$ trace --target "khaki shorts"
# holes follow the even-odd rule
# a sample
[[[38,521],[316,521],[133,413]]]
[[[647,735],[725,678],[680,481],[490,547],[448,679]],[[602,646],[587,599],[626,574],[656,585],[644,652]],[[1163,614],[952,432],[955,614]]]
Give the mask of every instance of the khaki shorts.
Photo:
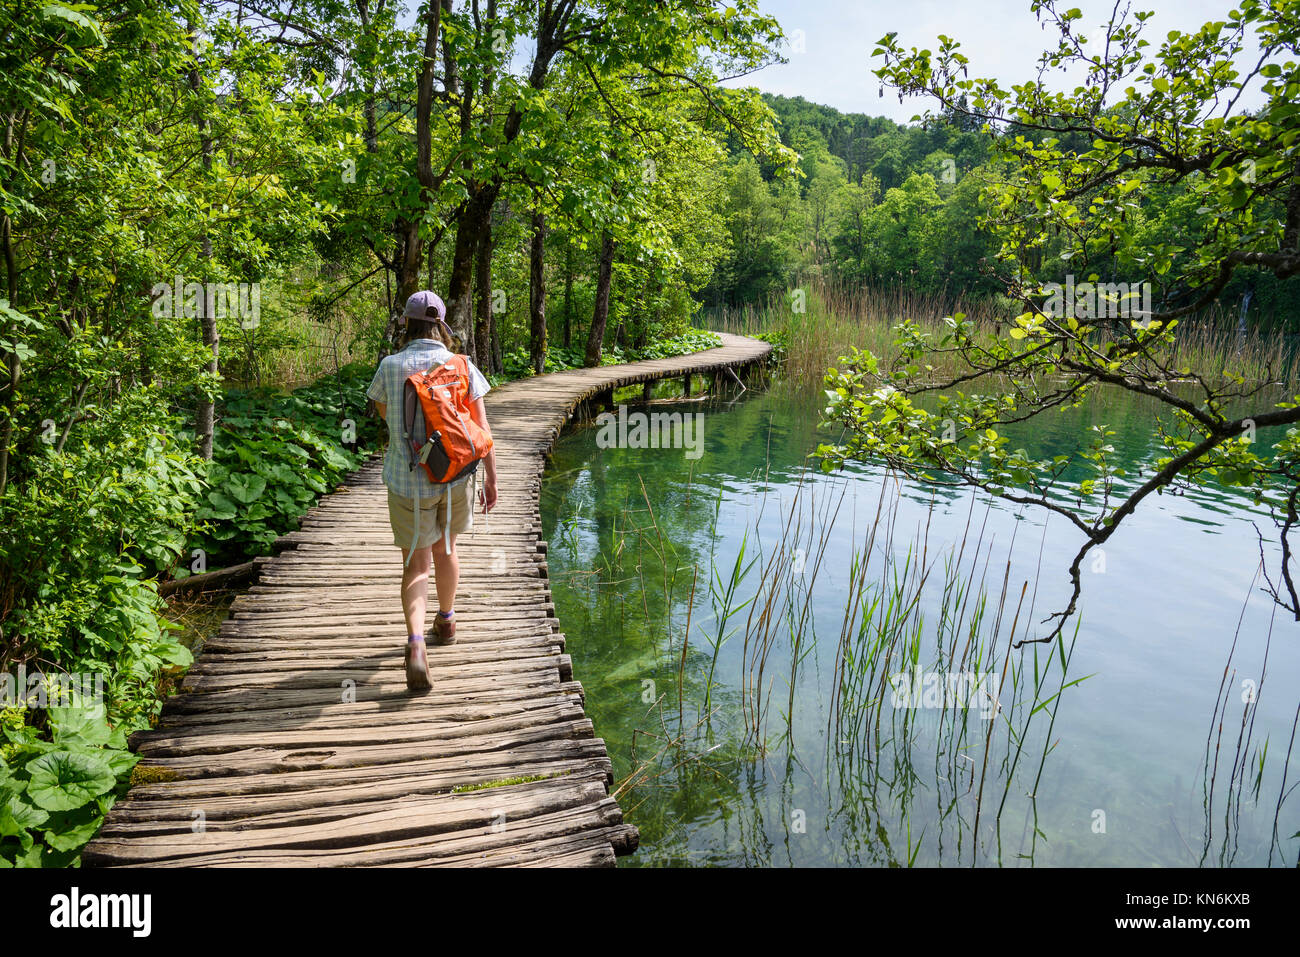
[[[454,486],[430,490],[430,498],[420,497],[418,538],[415,549],[426,548],[441,540],[447,525],[447,512],[449,499],[451,510],[451,535],[460,535],[472,527],[474,502],[472,492],[477,482],[472,477]],[[398,495],[389,490],[388,495],[388,506],[390,522],[394,535],[394,544],[403,549],[410,549],[415,528],[414,499]]]

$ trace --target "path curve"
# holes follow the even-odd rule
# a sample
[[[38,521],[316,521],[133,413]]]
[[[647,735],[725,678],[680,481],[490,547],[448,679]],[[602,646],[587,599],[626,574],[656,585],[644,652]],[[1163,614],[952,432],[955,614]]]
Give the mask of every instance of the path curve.
[[[82,852],[84,866],[356,866],[611,865],[638,842],[610,793],[612,764],[585,711],[550,595],[538,504],[545,459],[560,430],[579,404],[633,383],[742,367],[763,359],[772,348],[759,340],[724,334],[722,347],[668,359],[568,371],[513,382],[492,390],[485,401],[497,448],[501,491],[498,507],[460,540],[462,579],[457,598],[458,640],[454,646],[428,648],[435,689],[417,697],[406,691],[402,663],[404,623],[396,592],[401,563],[391,541],[380,459],[370,461],[302,518],[300,529],[279,540],[277,556],[260,560],[260,581],[236,600],[218,635],[207,642],[176,695],[166,701],[157,728],[133,735],[131,745],[141,756],[129,793],[110,810],[101,832]]]

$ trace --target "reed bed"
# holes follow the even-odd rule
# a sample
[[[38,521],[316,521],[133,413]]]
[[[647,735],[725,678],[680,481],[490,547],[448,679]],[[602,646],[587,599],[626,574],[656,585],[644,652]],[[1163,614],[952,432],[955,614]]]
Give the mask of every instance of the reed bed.
[[[1242,678],[1235,663],[1246,607],[1263,571],[1262,564],[1257,569],[1225,661],[1222,680],[1217,690],[1206,739],[1200,789],[1201,842],[1197,851],[1184,840],[1190,859],[1198,866],[1234,866],[1242,853],[1242,809],[1257,810],[1272,790],[1263,786],[1276,765],[1280,764],[1280,781],[1277,787],[1269,834],[1250,833],[1247,838],[1246,860],[1258,860],[1264,856],[1262,844],[1267,846],[1267,862],[1300,867],[1300,861],[1286,861],[1283,843],[1289,835],[1278,831],[1283,805],[1297,786],[1293,781],[1288,788],[1288,778],[1300,717],[1299,702],[1280,761],[1269,762],[1270,737],[1258,742],[1255,726],[1260,701],[1265,688],[1277,608],[1273,607],[1257,677]],[[1235,706],[1239,714],[1229,714]]]
[[[1013,541],[1005,552],[1001,580],[989,577],[994,548],[985,537],[985,521],[976,526],[974,497],[962,540],[938,546],[930,540],[929,520],[909,534],[900,526],[898,485],[887,475],[860,547],[847,557],[848,578],[833,652],[822,652],[832,670],[821,759],[837,789],[855,790],[875,808],[892,808],[911,864],[924,847],[927,861],[941,860],[944,848],[969,846],[969,863],[1002,863],[1002,825],[1017,774],[1041,776],[1049,750],[1050,731],[1063,692],[1087,678],[1067,678],[1074,639],[1059,639],[1052,648],[1014,646],[1033,635],[1035,594],[1026,579],[1017,588],[1010,578]],[[844,486],[818,477],[798,483],[793,502],[779,503],[787,520],[777,543],[763,558],[744,635],[741,701],[745,730],[764,752],[782,743],[796,749],[796,700],[802,692],[799,671],[818,641],[812,603],[818,573],[826,564],[845,566],[844,554],[827,554],[828,534],[843,512]],[[922,793],[937,798],[934,813],[922,813],[915,802]],[[1032,835],[1036,828],[1031,799],[1021,833]],[[784,709],[772,714],[772,693],[784,689]],[[928,821],[921,834],[912,831],[917,816]],[[785,663],[782,673],[772,674],[773,660]],[[917,695],[924,674],[927,691]],[[1034,784],[1016,793],[1035,793]]]
[[[708,313],[703,321],[712,328],[744,334],[778,333],[784,336],[786,351],[783,371],[794,381],[818,388],[825,373],[854,347],[874,353],[887,366],[898,356],[894,327],[907,318],[938,339],[947,329],[942,318],[962,312],[984,334],[995,335],[997,320],[1006,320],[1022,311],[1022,305],[1004,297],[978,297],[912,291],[902,288],[849,290],[813,284],[791,296],[768,305],[720,309]],[[1286,399],[1300,392],[1300,366],[1296,337],[1270,330],[1251,330],[1239,335],[1234,318],[1220,306],[1180,322],[1174,349],[1162,357],[1171,368],[1193,369],[1213,384],[1234,380],[1266,385],[1265,393]],[[939,379],[970,371],[957,357],[943,354],[934,363],[934,376]]]

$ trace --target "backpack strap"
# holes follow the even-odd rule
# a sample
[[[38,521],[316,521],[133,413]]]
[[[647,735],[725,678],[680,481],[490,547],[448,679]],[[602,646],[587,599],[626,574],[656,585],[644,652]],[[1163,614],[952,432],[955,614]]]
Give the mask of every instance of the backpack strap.
[[[409,378],[404,382],[403,401],[403,439],[410,464],[409,469],[414,472],[419,464],[411,438],[415,424],[415,414],[418,403],[418,393]],[[414,518],[412,536],[404,568],[408,567],[418,541],[420,512],[419,483],[417,482],[415,490],[414,507]]]
[[[414,471],[418,463],[413,442],[411,437],[415,428],[415,418],[419,403],[418,395],[415,387],[408,378],[404,383],[403,398],[403,438],[408,457],[410,461],[410,470]]]
[[[454,354],[448,363],[453,365],[459,376],[467,396],[469,392],[470,379],[468,369],[468,357],[464,354]]]

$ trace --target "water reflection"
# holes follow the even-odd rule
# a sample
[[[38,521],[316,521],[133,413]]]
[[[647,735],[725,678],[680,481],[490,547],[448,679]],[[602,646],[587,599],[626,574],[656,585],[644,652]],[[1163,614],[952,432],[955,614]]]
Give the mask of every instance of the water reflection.
[[[814,403],[779,390],[706,410],[706,455],[694,464],[666,450],[596,449],[591,430],[567,434],[557,446],[541,500],[556,602],[598,734],[606,740],[622,784],[619,801],[642,832],[642,848],[625,865],[1256,865],[1295,862],[1300,817],[1287,789],[1300,779],[1290,754],[1300,665],[1292,622],[1276,622],[1251,576],[1260,559],[1245,500],[1227,488],[1161,497],[1107,542],[1103,565],[1088,572],[1080,615],[1053,645],[1012,645],[1045,633],[1044,620],[1067,596],[1066,566],[1081,542],[1065,524],[957,489],[922,487],[859,463],[828,477],[808,468],[807,453],[820,442]],[[927,706],[909,707],[895,680],[900,673],[993,675],[997,708],[986,718],[978,707]],[[1131,476],[1154,454],[1149,430],[1116,429]],[[1077,418],[1020,439],[1061,449],[1087,425]],[[1254,681],[1251,701],[1241,701],[1243,679]]]

